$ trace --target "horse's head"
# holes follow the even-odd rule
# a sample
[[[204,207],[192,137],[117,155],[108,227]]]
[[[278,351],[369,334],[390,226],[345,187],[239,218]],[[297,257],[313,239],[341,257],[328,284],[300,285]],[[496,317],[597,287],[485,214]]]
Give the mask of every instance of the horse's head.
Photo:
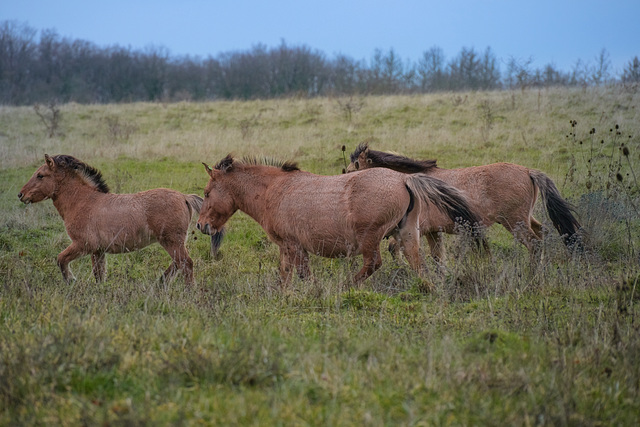
[[[233,171],[233,158],[229,155],[212,169],[205,162],[203,164],[210,178],[204,190],[204,200],[202,205],[197,223],[197,228],[203,233],[212,235],[222,230],[225,223],[235,212],[238,209],[233,198],[229,192],[225,190],[225,186],[226,176]]]
[[[60,176],[60,172],[53,158],[45,154],[45,163],[37,169],[28,182],[22,188],[18,196],[20,200],[26,204],[31,203],[36,203],[53,197],[57,190],[59,185]]]
[[[369,149],[368,145],[365,141],[364,143],[359,144],[355,151],[350,155],[350,164],[346,168],[347,173],[371,167],[371,161],[368,156],[369,154]]]

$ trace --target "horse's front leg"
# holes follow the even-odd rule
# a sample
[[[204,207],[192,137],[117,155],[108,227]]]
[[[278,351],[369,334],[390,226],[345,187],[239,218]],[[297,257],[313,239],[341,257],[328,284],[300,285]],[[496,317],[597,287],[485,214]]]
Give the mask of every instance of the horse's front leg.
[[[303,280],[309,278],[310,274],[309,262],[309,258],[308,254],[304,249],[300,248],[296,248],[293,257],[293,262],[296,268],[299,278]]]
[[[291,281],[294,268],[295,268],[295,263],[294,263],[290,253],[291,252],[288,246],[283,244],[279,247],[280,251],[280,262],[279,266],[280,280],[280,287],[283,289],[288,287]]]
[[[64,280],[68,283],[72,280],[75,280],[75,278],[70,270],[69,265],[70,262],[87,253],[82,249],[82,246],[77,244],[74,242],[57,256],[57,263],[61,271]]]
[[[95,252],[91,255],[92,265],[92,271],[97,282],[99,283],[103,281],[105,276],[106,268],[106,255],[104,251]]]
[[[288,287],[292,278],[294,269],[297,270],[298,276],[302,279],[307,279],[310,275],[309,260],[308,253],[300,246],[288,243],[280,245],[280,264],[279,268],[280,272],[280,284],[282,288]]]

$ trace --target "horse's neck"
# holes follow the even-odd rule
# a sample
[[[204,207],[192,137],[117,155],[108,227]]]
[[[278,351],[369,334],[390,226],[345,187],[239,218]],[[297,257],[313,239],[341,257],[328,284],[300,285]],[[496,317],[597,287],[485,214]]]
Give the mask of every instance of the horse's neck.
[[[99,192],[95,189],[85,184],[74,181],[70,181],[61,184],[57,191],[52,198],[53,204],[63,219],[76,212],[80,205],[89,203],[102,193]]]
[[[265,199],[265,193],[270,186],[274,177],[269,175],[259,175],[247,174],[234,182],[235,186],[237,208],[251,217],[260,224],[264,223]]]

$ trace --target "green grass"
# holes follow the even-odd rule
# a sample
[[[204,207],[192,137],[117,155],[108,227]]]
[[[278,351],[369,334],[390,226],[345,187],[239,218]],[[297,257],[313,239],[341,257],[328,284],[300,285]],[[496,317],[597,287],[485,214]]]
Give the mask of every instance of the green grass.
[[[49,140],[32,109],[0,106],[0,425],[45,424],[374,425],[635,425],[640,415],[640,251],[639,190],[633,175],[640,173],[640,127],[638,94],[617,88],[361,98],[349,121],[338,99],[291,99],[243,102],[61,106],[63,135]],[[587,234],[588,253],[571,257],[553,232],[544,239],[541,260],[532,264],[526,251],[497,225],[488,231],[492,258],[472,253],[463,238],[447,236],[447,257],[442,270],[429,261],[430,292],[401,259],[395,262],[385,250],[383,267],[357,289],[343,290],[344,283],[360,266],[361,260],[311,258],[312,281],[295,280],[288,290],[278,288],[278,250],[254,221],[240,212],[231,219],[219,261],[211,259],[206,236],[190,232],[187,245],[195,264],[196,286],[187,288],[180,277],[168,285],[157,281],[171,259],[158,245],[131,254],[107,256],[107,281],[95,284],[88,256],[70,264],[78,280],[65,285],[55,264],[56,255],[69,244],[61,219],[49,201],[24,207],[15,196],[47,154],[72,154],[99,168],[114,192],[133,192],[162,186],[200,195],[208,179],[201,162],[213,164],[229,152],[297,160],[302,168],[320,174],[339,174],[343,166],[342,144],[349,154],[365,138],[377,149],[396,151],[416,158],[436,158],[443,168],[507,161],[541,169],[551,176],[566,197],[576,205]],[[547,216],[539,205],[535,215],[549,227]],[[622,156],[622,141],[630,152]]]

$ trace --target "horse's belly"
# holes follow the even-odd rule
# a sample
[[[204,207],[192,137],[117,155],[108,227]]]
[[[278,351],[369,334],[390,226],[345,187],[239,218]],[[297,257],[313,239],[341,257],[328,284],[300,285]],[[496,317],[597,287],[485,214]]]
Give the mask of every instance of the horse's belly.
[[[357,245],[342,238],[338,239],[327,239],[315,240],[306,248],[309,252],[322,257],[331,258],[346,257],[358,255],[360,251]]]
[[[135,251],[141,249],[157,241],[153,235],[145,231],[139,231],[138,233],[126,234],[124,233],[114,237],[113,240],[105,245],[105,251],[114,254]]]

